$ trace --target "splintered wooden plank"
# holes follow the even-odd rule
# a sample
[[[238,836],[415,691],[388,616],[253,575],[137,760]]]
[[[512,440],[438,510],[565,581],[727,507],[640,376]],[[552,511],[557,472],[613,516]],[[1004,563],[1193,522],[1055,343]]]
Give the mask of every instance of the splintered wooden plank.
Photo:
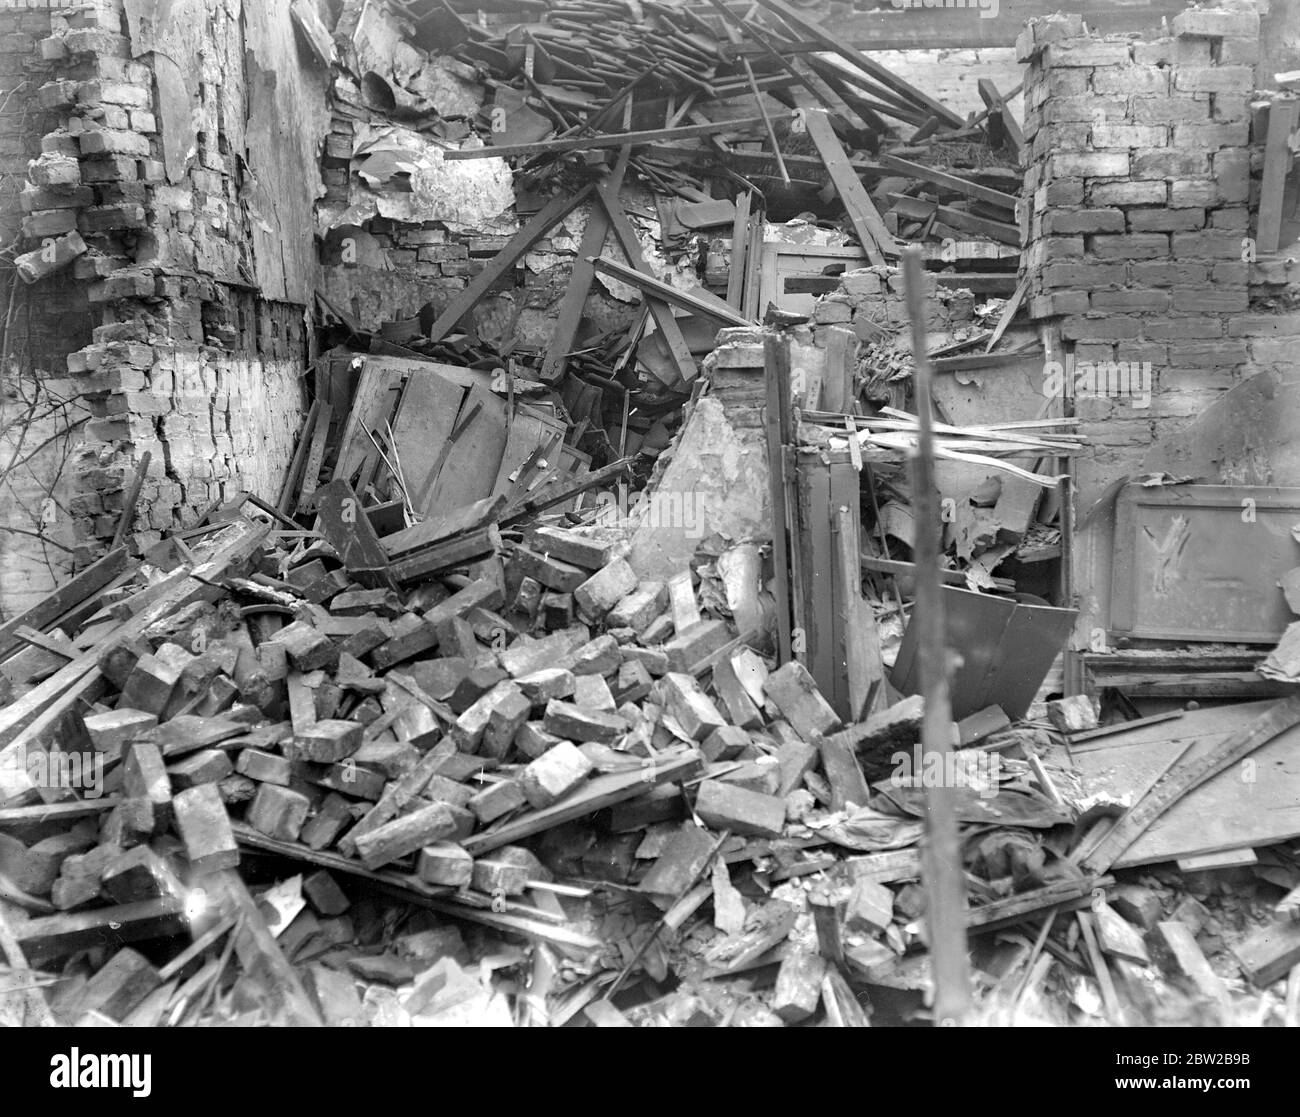
[[[323,1026],[323,1022],[302,984],[297,972],[290,964],[267,925],[260,909],[237,872],[225,868],[205,878],[217,894],[222,906],[228,913],[237,915],[239,921],[234,933],[234,949],[243,972],[260,984],[273,1014],[272,1025],[311,1027]]]
[[[552,806],[531,812],[490,830],[474,835],[460,843],[465,850],[475,857],[578,818],[588,816],[615,804],[635,797],[660,784],[690,779],[703,769],[703,757],[697,750],[692,749],[637,770],[597,776]]]
[[[590,196],[593,187],[587,186],[571,195],[558,194],[532,218],[483,269],[449,305],[429,328],[429,340],[435,342],[441,340],[529,250],[556,225]],[[498,148],[483,148],[483,155],[501,155],[505,149]],[[455,153],[445,152],[444,157]]]
[[[365,432],[377,428],[382,430],[385,421],[392,413],[408,370],[404,367],[368,358],[362,366],[354,397],[338,443],[338,455],[332,476],[351,482],[355,474],[374,453],[373,445]]]
[[[935,214],[947,225],[986,236],[1001,243],[1019,247],[1021,238],[1019,226],[978,216],[965,211],[904,195],[890,193],[888,197],[895,211],[907,219],[923,221]]]
[[[607,184],[602,184],[596,188],[610,226],[631,269],[646,279],[654,281],[653,274],[643,255],[641,245],[616,193],[609,190]],[[662,338],[669,355],[683,381],[689,383],[695,379],[698,369],[681,332],[680,327],[669,306],[658,298],[653,298],[642,288],[646,296],[646,305]]]
[[[1279,100],[1270,105],[1256,234],[1257,250],[1260,254],[1278,250],[1281,231],[1283,200],[1290,161],[1289,141],[1300,117],[1300,100]]]
[[[735,205],[736,209],[730,251],[730,263],[727,288],[726,301],[739,311],[743,311],[743,293],[752,193],[746,192],[737,196]]]
[[[599,257],[592,260],[596,269],[641,289],[644,294],[682,308],[694,314],[717,318],[729,326],[750,326],[756,323],[742,317],[724,301],[700,289],[689,291],[680,290],[649,275],[605,257]]]
[[[318,408],[299,492],[299,506],[309,506],[311,498],[317,487],[326,449],[332,413],[331,405],[324,403]]]
[[[844,206],[855,233],[871,264],[884,265],[886,255],[898,257],[899,250],[852,166],[830,124],[827,114],[821,110],[807,110],[805,114],[806,129]]]
[[[613,148],[637,144],[666,142],[728,132],[746,132],[763,128],[763,117],[722,121],[714,121],[671,128],[618,133],[542,141],[535,143],[497,146],[444,151],[444,159],[457,160],[538,155]]]
[[[30,962],[40,963],[109,943],[119,943],[166,936],[180,932],[187,926],[184,900],[171,895],[129,904],[98,908],[83,912],[66,912],[29,920],[14,929],[18,944]]]
[[[1007,102],[1011,98],[1004,98],[990,79],[982,78],[977,81],[978,91],[988,110],[990,118],[990,135],[1000,137],[1012,151],[1018,161],[1022,160],[1025,143],[1022,127]],[[991,124],[993,120],[998,121],[996,125]]]
[[[279,513],[288,513],[293,511],[295,500],[304,466],[312,441],[312,437],[322,401],[318,396],[312,403],[305,420],[292,458],[283,482],[276,506]]]
[[[1093,872],[1103,872],[1120,859],[1121,855],[1169,809],[1190,792],[1240,760],[1244,759],[1274,737],[1300,723],[1300,697],[1291,697],[1274,705],[1264,713],[1230,735],[1211,750],[1191,760],[1176,765],[1162,776],[1151,790],[1122,816],[1089,854],[1080,861],[1081,867]]]
[[[506,503],[503,497],[495,496],[453,509],[383,538],[381,545],[387,556],[394,557],[405,555],[460,534],[480,528],[494,521]]]
[[[50,1010],[42,988],[36,984],[37,976],[30,968],[22,947],[7,920],[3,905],[0,903],[0,951],[4,956],[9,969],[10,978],[16,990],[20,990],[26,1005],[26,1026],[53,1027],[58,1026]]]
[[[317,491],[317,508],[316,531],[334,548],[347,570],[377,570],[387,565],[387,554],[359,500],[345,480],[335,479]]]
[[[873,712],[866,707],[874,685],[884,681],[884,670],[878,633],[873,613],[861,594],[861,570],[859,562],[859,537],[855,510],[841,505],[837,512],[837,554],[840,565],[837,581],[840,590],[843,613],[843,650],[848,692],[848,722],[858,722]]]
[[[23,641],[14,635],[20,627],[44,630],[68,611],[81,603],[105,586],[123,570],[129,555],[125,547],[118,547],[85,569],[23,613],[0,625],[0,660],[5,658],[23,648]]]
[[[1016,197],[939,170],[883,153],[877,157],[882,165],[907,177],[919,179],[961,194],[1014,212],[1017,202]]]

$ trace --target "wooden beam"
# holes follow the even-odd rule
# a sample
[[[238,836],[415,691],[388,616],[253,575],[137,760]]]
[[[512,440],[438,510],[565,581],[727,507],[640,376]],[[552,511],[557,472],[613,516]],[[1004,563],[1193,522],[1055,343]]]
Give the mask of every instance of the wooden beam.
[[[430,341],[436,342],[446,336],[457,324],[515,264],[539,240],[590,196],[593,187],[587,186],[571,195],[558,194],[530,220],[465,288],[432,324],[428,333]]]
[[[314,505],[313,495],[317,489],[320,471],[323,465],[332,415],[332,404],[322,402],[316,409],[316,418],[312,429],[309,447],[298,492],[298,508],[307,509]]]
[[[963,118],[936,99],[899,78],[887,68],[851,46],[839,33],[832,33],[821,25],[806,18],[797,10],[780,0],[756,0],[761,7],[777,15],[791,27],[821,44],[824,50],[837,55],[888,88],[905,96],[908,101],[922,107],[945,123],[957,128],[964,124]]]
[[[776,598],[778,649],[778,664],[784,664],[791,659],[794,622],[791,604],[792,585],[788,529],[789,509],[787,505],[786,460],[789,437],[790,377],[788,340],[772,335],[765,338],[766,392],[766,412],[764,416],[768,464],[775,577],[773,586]]]
[[[182,898],[166,896],[136,903],[99,908],[82,912],[65,912],[29,920],[16,928],[15,934],[18,944],[30,961],[43,962],[109,943],[121,943],[166,936],[179,932],[186,926],[185,903]]]
[[[1290,139],[1300,119],[1300,100],[1278,100],[1270,104],[1256,233],[1256,253],[1272,253],[1279,248],[1282,218],[1282,209],[1288,170],[1291,163]]]
[[[703,767],[703,756],[694,748],[633,770],[597,776],[552,806],[533,811],[462,841],[462,848],[475,857],[526,838],[640,795],[651,788],[664,783],[679,783],[699,774]]]
[[[743,294],[752,192],[745,192],[737,195],[730,252],[730,263],[726,299],[739,312],[743,311]]]
[[[947,771],[945,756],[955,748],[957,736],[949,696],[949,651],[946,644],[944,605],[940,572],[942,563],[941,517],[934,473],[931,372],[926,354],[926,315],[923,261],[920,251],[909,249],[903,256],[906,300],[912,327],[914,363],[913,380],[918,418],[916,451],[910,456],[911,493],[915,516],[916,600],[911,623],[918,627],[924,716],[922,726],[922,747],[927,756],[938,756],[941,771]],[[970,1013],[970,973],[965,931],[965,887],[960,836],[954,803],[955,789],[943,786],[926,786],[927,816],[922,878],[926,899],[926,922],[935,988],[934,1018],[939,1024],[965,1025]]]
[[[962,210],[906,195],[891,193],[887,196],[896,212],[911,220],[923,221],[936,214],[943,223],[964,230],[978,233],[996,241],[1017,247],[1021,246],[1020,230],[1018,226],[981,217]]]
[[[637,287],[645,294],[685,309],[694,314],[718,319],[730,326],[752,326],[756,323],[743,317],[725,302],[715,296],[705,297],[697,293],[680,290],[660,281],[652,276],[605,257],[592,257],[591,261],[597,270]]]
[[[886,256],[898,257],[899,249],[849,161],[832,128],[825,112],[820,110],[806,110],[805,117],[807,131],[843,204],[856,235],[871,264],[884,265]]]
[[[536,143],[494,146],[444,151],[444,160],[459,160],[538,155],[613,148],[649,143],[667,142],[729,132],[743,133],[763,128],[764,121],[761,116],[727,121],[713,121],[664,129],[656,129],[542,141]]]
[[[14,635],[21,626],[43,631],[70,609],[78,605],[112,581],[126,566],[129,554],[124,546],[110,551],[103,557],[60,586],[23,613],[0,625],[0,659],[4,659],[22,649],[23,642]]]
[[[609,189],[606,183],[597,187],[597,195],[611,229],[631,268],[640,275],[652,280],[654,276],[644,258],[639,240],[628,219],[616,192]],[[663,338],[666,349],[684,383],[692,383],[696,377],[698,368],[670,307],[658,298],[647,298],[647,308]],[[594,260],[588,262],[595,268]]]
[[[51,1012],[43,990],[36,982],[37,975],[29,966],[23,949],[7,920],[3,904],[0,902],[0,949],[6,960],[11,978],[26,1004],[26,1026],[57,1027],[57,1022]]]
[[[991,138],[996,135],[1010,148],[1019,163],[1023,160],[1025,142],[1021,125],[1008,104],[1010,97],[1004,98],[990,79],[982,78],[977,81],[978,91],[986,106],[990,121],[989,129]],[[992,124],[996,119],[997,125]]]
[[[1014,196],[948,173],[887,154],[883,153],[877,157],[883,166],[911,178],[922,180],[955,192],[1014,212],[1018,199]]]

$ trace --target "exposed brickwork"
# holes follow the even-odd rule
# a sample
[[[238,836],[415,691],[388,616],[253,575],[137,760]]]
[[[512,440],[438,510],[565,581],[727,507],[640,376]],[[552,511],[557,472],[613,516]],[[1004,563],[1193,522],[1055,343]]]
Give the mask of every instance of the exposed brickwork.
[[[1034,203],[1023,214],[1031,315],[1055,321],[1077,372],[1095,367],[1098,389],[1107,370],[1127,365],[1132,390],[1072,400],[1092,449],[1075,463],[1079,508],[1086,508],[1112,479],[1137,469],[1151,444],[1184,426],[1234,385],[1267,364],[1277,338],[1248,326],[1253,284],[1287,281],[1282,263],[1250,264],[1253,59],[1258,55],[1259,17],[1252,11],[1189,10],[1173,22],[1171,37],[1153,42],[1089,38],[1079,16],[1060,16],[1031,21],[1017,43],[1027,65],[1025,135],[1031,146],[1026,188]],[[1150,379],[1143,385],[1136,373],[1150,363]]]

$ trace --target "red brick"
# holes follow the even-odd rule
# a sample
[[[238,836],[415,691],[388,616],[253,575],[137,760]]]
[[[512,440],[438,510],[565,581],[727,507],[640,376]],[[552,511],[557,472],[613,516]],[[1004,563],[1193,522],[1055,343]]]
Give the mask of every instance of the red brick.
[[[1124,212],[1117,209],[1083,209],[1075,211],[1051,211],[1043,216],[1043,232],[1049,235],[1067,235],[1089,233],[1122,233],[1125,228]]]
[[[1181,67],[1175,70],[1173,86],[1176,91],[1190,92],[1231,93],[1250,91],[1254,84],[1254,74],[1251,66],[1220,65],[1204,67]]]
[[[1168,232],[1198,230],[1204,226],[1206,212],[1202,209],[1172,209],[1161,208],[1157,209],[1133,209],[1126,212],[1131,232]]]
[[[1173,140],[1174,146],[1180,149],[1198,149],[1215,150],[1226,147],[1243,147],[1249,143],[1249,126],[1245,121],[1232,123],[1180,124],[1175,126]]]
[[[1222,38],[1233,37],[1257,38],[1260,31],[1260,18],[1258,12],[1190,9],[1174,17],[1172,26],[1175,36]]]
[[[1080,287],[1092,289],[1115,285],[1124,285],[1127,277],[1126,268],[1124,264],[1058,263],[1047,265],[1043,270],[1044,285],[1050,287]]]
[[[1171,149],[1137,153],[1133,157],[1133,177],[1141,179],[1167,178],[1178,179],[1209,175],[1210,161],[1205,152],[1185,150],[1186,145],[1176,143]]]
[[[1187,125],[1208,122],[1211,109],[1209,99],[1197,100],[1190,96],[1176,97],[1134,97],[1131,104],[1131,120],[1137,124]]]
[[[1108,314],[1094,317],[1078,316],[1066,318],[1061,324],[1062,336],[1069,340],[1098,341],[1119,341],[1136,339],[1141,336],[1142,319]]]
[[[1090,309],[1111,312],[1118,311],[1159,313],[1167,310],[1171,304],[1171,297],[1167,291],[1155,289],[1141,289],[1129,287],[1118,291],[1104,291],[1092,293],[1090,297]],[[1149,321],[1144,327],[1147,336],[1151,336]]]
[[[1231,232],[1203,231],[1202,232],[1174,233],[1171,239],[1172,254],[1176,259],[1197,257],[1240,260],[1243,252],[1242,236]]]
[[[1169,339],[1192,339],[1215,338],[1223,335],[1223,321],[1218,317],[1197,317],[1167,317],[1149,320],[1144,325],[1144,337],[1154,340]]]
[[[1150,262],[1135,262],[1132,266],[1133,283],[1143,286],[1163,287],[1170,286],[1185,286],[1205,282],[1209,275],[1208,265],[1194,263]]]
[[[1154,181],[1135,181],[1094,184],[1091,190],[1090,198],[1092,205],[1100,207],[1140,205],[1163,205],[1168,197],[1169,185],[1162,179]],[[1094,231],[1123,231],[1119,228]]]
[[[1225,313],[1245,311],[1249,304],[1248,291],[1244,288],[1237,290],[1227,288],[1211,289],[1199,288],[1174,288],[1174,310],[1190,313],[1220,312]]]

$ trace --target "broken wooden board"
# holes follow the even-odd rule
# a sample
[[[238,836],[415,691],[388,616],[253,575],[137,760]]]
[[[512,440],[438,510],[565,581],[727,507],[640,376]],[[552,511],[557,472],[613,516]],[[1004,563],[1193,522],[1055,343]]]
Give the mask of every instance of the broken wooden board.
[[[506,402],[488,390],[475,386],[466,394],[462,409],[467,413],[477,408],[477,414],[470,418],[454,441],[441,466],[429,495],[420,502],[422,508],[443,512],[462,507],[491,496],[500,467],[506,444]]]
[[[596,776],[556,804],[521,816],[495,828],[476,834],[460,843],[474,857],[501,847],[637,796],[661,783],[678,782],[692,778],[703,769],[704,756],[694,748],[657,763],[647,759],[644,767],[637,770]]]
[[[1151,725],[1121,736],[1122,743],[1086,750],[1075,761],[1098,769],[1119,751],[1141,745],[1141,751],[1161,749],[1166,757],[1177,742],[1191,746],[1080,863],[1089,868],[1129,867],[1248,846],[1261,846],[1300,835],[1300,802],[1293,792],[1300,775],[1300,698],[1277,703],[1268,701],[1187,712],[1178,721]]]
[[[23,613],[0,625],[0,659],[5,659],[23,648],[23,642],[14,635],[22,626],[44,631],[72,608],[81,603],[111,582],[125,567],[129,558],[127,548],[119,546],[59,587]]]
[[[885,257],[898,258],[899,249],[871,200],[832,129],[827,114],[821,110],[807,110],[805,114],[807,132],[824,164],[862,248],[872,265],[884,265]]]

